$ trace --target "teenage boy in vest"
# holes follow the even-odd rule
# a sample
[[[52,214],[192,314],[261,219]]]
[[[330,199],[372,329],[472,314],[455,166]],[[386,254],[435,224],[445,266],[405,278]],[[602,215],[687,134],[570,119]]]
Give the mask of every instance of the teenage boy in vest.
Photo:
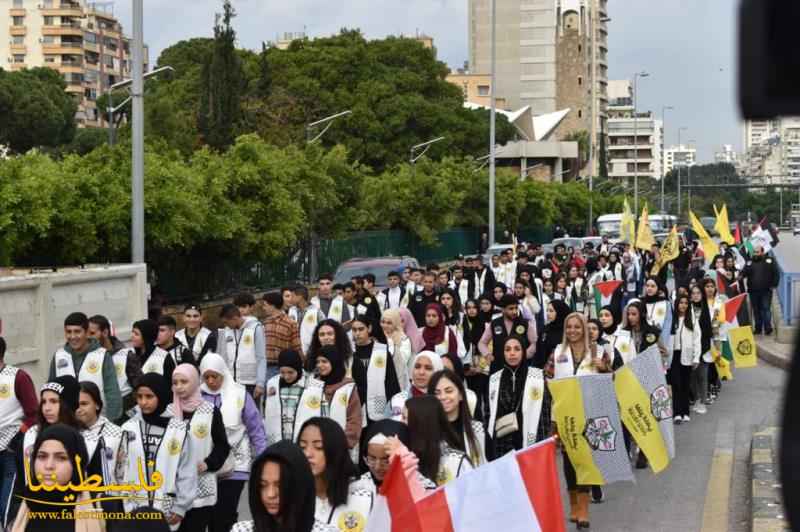
[[[198,364],[194,356],[193,352],[176,339],[175,335],[177,331],[177,324],[175,319],[171,316],[160,316],[157,322],[158,326],[158,333],[156,341],[157,348],[159,348],[166,352],[175,363],[176,367],[183,363],[188,363],[197,366]]]
[[[67,316],[64,322],[66,344],[56,351],[51,362],[49,372],[49,382],[60,376],[69,375],[76,377],[80,381],[89,381],[97,385],[101,392],[101,396],[104,404],[103,415],[112,420],[119,419],[122,413],[122,401],[116,371],[111,353],[107,352],[96,339],[90,337],[88,332],[89,326],[89,320],[87,316],[79,311]]]
[[[479,351],[484,356],[492,355],[490,373],[495,373],[503,368],[504,358],[503,350],[506,339],[512,335],[519,337],[526,352],[526,359],[531,360],[535,354],[537,335],[535,322],[529,322],[519,314],[517,298],[507,293],[501,298],[502,316],[491,321],[487,326],[478,344]],[[490,340],[492,344],[492,349],[488,348]]]
[[[37,423],[38,399],[37,393],[30,377],[25,371],[5,363],[6,341],[0,336],[0,518],[0,522],[5,515],[7,502],[14,484],[17,467],[16,457],[25,432],[30,427]]]
[[[263,325],[256,319],[247,319],[241,315],[239,308],[234,304],[227,304],[221,309],[220,318],[225,328],[219,330],[217,352],[226,360],[235,381],[245,386],[246,390],[257,402],[264,393],[266,384],[267,366],[265,335]]]
[[[245,322],[254,321],[252,320],[258,321],[258,318],[254,314],[256,307],[256,301],[254,295],[247,293],[243,293],[234,297],[233,303],[239,310],[241,316]]]
[[[404,298],[405,288],[401,283],[401,276],[397,271],[392,271],[387,276],[388,287],[381,291],[377,296],[378,302],[382,310],[395,309],[404,306],[404,302],[407,303],[407,297]]]
[[[435,290],[436,274],[433,272],[426,272],[422,280],[422,290],[414,294],[409,301],[408,309],[412,314],[418,327],[425,327],[425,312],[428,305],[432,303],[438,303],[439,297]]]
[[[297,285],[294,289],[294,296],[293,300],[295,304],[288,312],[288,316],[298,323],[302,349],[301,355],[304,356],[308,351],[313,337],[313,333],[318,323],[326,318],[319,309],[309,303],[309,296],[308,289],[302,285]]]
[[[318,294],[311,299],[311,304],[317,308],[328,318],[344,323],[349,322],[352,317],[349,310],[348,306],[344,304],[343,297],[334,292],[333,279],[330,274],[324,274],[319,278],[318,287]]]
[[[89,318],[89,336],[97,340],[104,349],[112,355],[122,400],[123,412],[127,412],[136,406],[136,399],[134,395],[132,386],[142,374],[141,364],[133,349],[125,346],[117,337],[112,335],[110,323],[106,317],[101,315],[95,315]]]

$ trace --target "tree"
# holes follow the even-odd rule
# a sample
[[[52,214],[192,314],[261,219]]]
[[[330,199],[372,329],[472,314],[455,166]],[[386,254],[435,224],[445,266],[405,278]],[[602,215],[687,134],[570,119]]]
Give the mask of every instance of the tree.
[[[217,17],[214,29],[214,41],[213,52],[204,65],[201,76],[203,85],[198,122],[200,132],[204,140],[209,146],[220,150],[225,149],[233,143],[238,129],[241,115],[241,97],[245,81],[241,62],[235,48],[236,35],[231,23],[235,16],[235,12],[229,0],[225,0],[223,6],[223,15]]]
[[[13,152],[22,153],[39,146],[53,147],[70,142],[75,132],[74,116],[77,111],[77,102],[65,91],[66,84],[58,72],[49,68],[35,68],[14,72],[6,72],[0,68],[0,114],[3,118],[0,122],[0,145],[7,145]]]

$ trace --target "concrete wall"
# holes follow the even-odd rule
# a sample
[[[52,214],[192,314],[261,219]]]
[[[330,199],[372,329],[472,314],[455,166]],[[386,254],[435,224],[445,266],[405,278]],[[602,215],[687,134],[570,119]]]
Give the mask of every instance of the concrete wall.
[[[147,292],[146,265],[123,265],[66,270],[54,273],[13,275],[0,276],[0,318],[2,322],[2,334],[8,345],[6,362],[23,368],[29,372],[37,385],[45,381],[53,353],[64,341],[63,320],[69,313],[79,311],[88,315],[101,314],[109,318],[115,325],[118,337],[124,341],[129,340],[132,322],[147,317]]]

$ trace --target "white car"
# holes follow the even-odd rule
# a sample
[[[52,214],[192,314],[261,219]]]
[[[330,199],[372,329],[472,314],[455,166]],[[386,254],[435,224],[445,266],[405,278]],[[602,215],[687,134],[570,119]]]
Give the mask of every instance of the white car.
[[[800,234],[800,226],[794,226],[792,232],[793,230],[793,235],[796,235]]]

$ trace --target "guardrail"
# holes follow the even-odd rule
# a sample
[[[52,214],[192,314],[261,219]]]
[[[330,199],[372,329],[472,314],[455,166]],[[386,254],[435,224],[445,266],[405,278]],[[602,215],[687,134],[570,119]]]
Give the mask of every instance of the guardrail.
[[[777,288],[777,291],[782,313],[783,320],[785,324],[793,324],[800,320],[800,273],[794,272],[786,272],[783,268],[779,259],[775,256],[780,276],[779,284]]]

